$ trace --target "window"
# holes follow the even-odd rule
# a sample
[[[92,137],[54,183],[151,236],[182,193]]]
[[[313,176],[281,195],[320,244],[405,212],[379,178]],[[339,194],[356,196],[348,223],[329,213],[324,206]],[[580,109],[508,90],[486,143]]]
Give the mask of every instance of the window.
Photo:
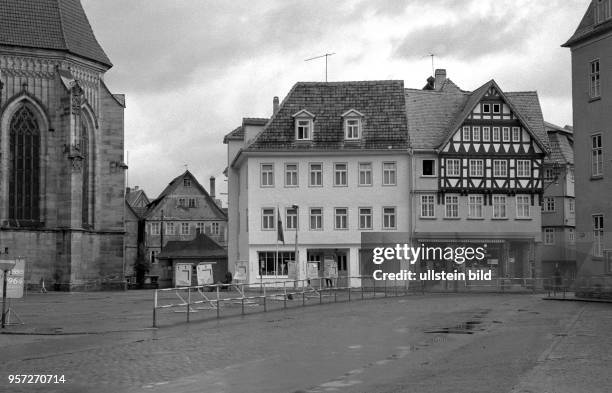
[[[517,160],[517,177],[530,177],[531,173],[531,161],[529,160]]]
[[[200,222],[196,223],[196,233],[205,233],[205,223],[203,222]]]
[[[359,119],[346,119],[345,122],[345,138],[348,140],[355,140],[360,139],[361,120]]]
[[[573,183],[575,180],[575,176],[574,167],[569,167],[568,170],[568,175],[569,181]]]
[[[394,207],[384,207],[383,210],[383,229],[396,229],[396,208]]]
[[[345,163],[337,163],[335,164],[334,165],[334,185],[337,186],[347,186],[347,164]]]
[[[500,128],[498,127],[493,127],[493,141],[495,142],[499,142],[500,140]]]
[[[434,217],[435,217],[434,205],[434,201],[435,199],[434,195],[421,195],[421,217],[427,218]]]
[[[520,142],[520,128],[518,127],[512,127],[512,141],[515,142]]]
[[[265,230],[271,230],[275,229],[275,210],[272,208],[263,208],[262,211],[262,229]]]
[[[310,164],[309,165],[309,170],[310,174],[309,179],[309,186],[322,186],[322,164],[318,163],[312,163]]]
[[[510,140],[510,128],[508,127],[502,127],[502,134],[503,142],[509,142]]]
[[[178,206],[181,207],[185,207],[186,205],[186,199],[184,198],[179,198],[178,201]]]
[[[480,141],[480,127],[473,127],[472,134],[472,140],[476,142]]]
[[[468,218],[483,218],[483,195],[468,195]]]
[[[459,217],[458,212],[458,196],[454,195],[446,195],[445,198],[445,217],[448,218],[457,218]]]
[[[308,119],[297,119],[296,122],[296,140],[300,141],[301,140],[311,140],[312,120]]]
[[[323,212],[322,208],[311,208],[310,211],[310,230],[322,230],[323,228]]]
[[[493,112],[494,114],[498,114],[501,113],[501,104],[493,104]]]
[[[460,159],[447,159],[446,162],[446,175],[449,176],[460,176]]]
[[[261,251],[258,252],[259,270],[261,276],[288,276],[288,261],[295,261],[295,252],[289,252]]]
[[[491,112],[490,108],[490,104],[483,104],[482,108],[482,112],[487,114]]]
[[[359,229],[372,229],[372,208],[359,208]]]
[[[165,225],[166,227],[165,229],[166,235],[175,235],[175,225],[173,222],[169,222]]]
[[[185,178],[184,177],[183,182],[184,187],[191,187],[191,179]]]
[[[396,163],[394,162],[387,162],[383,163],[383,185],[396,185],[396,170],[397,172]]]
[[[359,163],[359,185],[362,186],[371,186],[372,184],[372,164],[370,163]]]
[[[334,213],[335,219],[335,229],[337,230],[341,230],[348,229],[348,209],[346,208],[335,208],[335,215]]]
[[[211,234],[217,236],[220,234],[220,225],[218,222],[214,222],[212,223],[211,224]]]
[[[294,230],[298,229],[298,213],[297,209],[293,208],[287,208],[286,211],[286,229],[289,230]]]
[[[569,199],[569,212],[570,214],[574,214],[575,212],[575,200],[573,199]]]
[[[298,186],[298,165],[296,164],[285,164],[285,186],[288,187],[294,187]]]
[[[604,225],[603,219],[603,215],[593,215],[593,233],[594,237],[593,250],[593,256],[597,257],[601,257],[603,249],[602,247],[603,243]]]
[[[519,218],[529,218],[530,216],[530,196],[526,195],[517,195],[516,198],[516,210],[517,208],[516,217]]]
[[[554,181],[555,179],[555,173],[554,168],[545,168],[544,173],[544,179],[547,181]]]
[[[188,201],[188,207],[191,208],[195,208],[196,206],[196,199],[194,198],[189,198]]]
[[[273,187],[274,185],[274,168],[273,164],[261,164],[261,186],[264,187]]]
[[[190,233],[190,228],[189,223],[181,223],[181,235],[189,235]]]
[[[507,169],[507,161],[505,160],[493,160],[493,173],[494,177],[507,177],[508,174]]]
[[[595,24],[599,24],[612,18],[612,0],[595,0]]]
[[[483,175],[483,160],[479,159],[470,159],[469,162],[469,168],[470,176],[477,177],[482,177]]]
[[[553,197],[548,197],[544,198],[542,209],[545,212],[554,212],[555,210],[555,198]]]
[[[158,251],[154,250],[151,250],[150,253],[150,261],[152,264],[156,264],[158,262],[157,257]]]
[[[568,240],[569,244],[575,244],[575,229],[573,228],[569,228],[568,231]]]
[[[464,126],[463,129],[463,141],[470,141],[470,127],[468,126]]]
[[[590,98],[597,98],[601,96],[600,87],[600,67],[599,60],[595,60],[590,62]]]
[[[422,175],[425,176],[435,176],[435,160],[428,159],[424,159],[422,162]]]
[[[553,245],[555,242],[555,232],[554,228],[544,228],[544,237],[543,241],[545,245]]]
[[[592,157],[591,168],[591,176],[603,176],[603,158],[602,135],[598,134],[592,136],[592,152],[591,159]]]
[[[483,142],[489,142],[491,137],[490,131],[490,127],[483,127],[483,133],[482,138]]]
[[[493,198],[493,218],[506,218],[506,196],[504,195],[494,195]]]
[[[150,223],[150,234],[153,235],[159,235],[160,233],[160,223],[158,222],[154,222]]]

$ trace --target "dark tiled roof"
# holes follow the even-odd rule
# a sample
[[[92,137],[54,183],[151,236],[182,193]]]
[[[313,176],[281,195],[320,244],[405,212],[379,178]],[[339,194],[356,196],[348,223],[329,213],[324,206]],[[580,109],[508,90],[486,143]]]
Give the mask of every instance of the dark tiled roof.
[[[589,5],[589,6],[576,30],[570,39],[561,46],[570,47],[580,42],[581,41],[589,38],[612,30],[612,19],[600,24],[595,25],[595,17],[594,0]]]
[[[530,92],[510,92],[504,93],[512,105],[516,110],[518,115],[525,121],[527,126],[546,149],[549,148],[547,133],[544,127],[544,122],[540,104],[537,92],[532,91]]]
[[[229,140],[244,140],[245,131],[244,127],[249,125],[260,126],[265,126],[270,119],[264,118],[243,118],[242,125],[238,127],[229,133],[225,135],[224,140],[223,138],[223,143],[228,143]]]
[[[223,143],[227,144],[229,140],[244,140],[244,129],[241,125],[229,133],[224,136]]]
[[[562,164],[574,164],[573,135],[569,130],[562,128],[550,123],[544,122],[550,143],[550,148],[551,152],[549,157],[546,160],[546,162],[554,162]]]
[[[406,109],[407,113],[411,144],[414,149],[432,149],[438,147],[449,134],[450,127],[461,111],[469,97],[467,94],[461,93],[430,90],[406,89],[405,94]]]
[[[100,63],[111,68],[112,64],[97,41],[79,0],[1,0],[0,5],[0,14],[2,18],[0,25],[0,45],[5,45],[66,51]]]
[[[157,257],[161,259],[180,258],[193,258],[208,257],[227,258],[227,251],[212,239],[203,233],[198,233],[194,239],[189,241],[170,241],[166,243],[162,252]]]
[[[144,190],[138,190],[131,190],[127,193],[126,194],[126,199],[128,203],[132,207],[136,201],[140,198],[143,198],[147,204],[150,202]]]
[[[300,82],[296,83],[281,104],[278,111],[252,143],[248,146],[247,150],[349,150],[372,149],[405,149],[409,146],[406,116],[404,108],[404,96],[403,81],[388,81],[322,82]],[[353,108],[364,115],[361,141],[345,141],[342,114]],[[294,114],[302,110],[315,114],[313,140],[308,142],[295,141]]]

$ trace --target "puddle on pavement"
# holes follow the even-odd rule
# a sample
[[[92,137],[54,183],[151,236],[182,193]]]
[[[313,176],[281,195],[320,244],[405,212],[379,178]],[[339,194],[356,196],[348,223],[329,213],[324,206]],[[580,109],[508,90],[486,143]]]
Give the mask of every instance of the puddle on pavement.
[[[425,331],[425,333],[432,333],[455,334],[472,334],[476,331],[480,331],[485,330],[477,326],[483,322],[475,320],[471,320],[459,324],[452,327],[442,327],[442,328]]]

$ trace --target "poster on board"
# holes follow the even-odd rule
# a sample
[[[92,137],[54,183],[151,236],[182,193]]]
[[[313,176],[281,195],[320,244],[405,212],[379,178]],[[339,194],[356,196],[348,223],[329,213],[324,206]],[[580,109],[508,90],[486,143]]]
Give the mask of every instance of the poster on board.
[[[211,284],[214,284],[213,271],[213,263],[199,263],[196,268],[197,282],[199,286]]]
[[[318,270],[318,263],[316,262],[308,262],[307,267],[307,278],[310,279],[318,278],[319,277]]]
[[[174,277],[175,283],[175,287],[191,286],[192,264],[184,263],[177,263],[175,266],[175,273]]]
[[[248,261],[238,261],[235,263],[235,267],[233,279],[239,281],[248,281]]]
[[[298,278],[298,272],[297,265],[295,261],[287,261],[288,267],[288,279],[293,280],[297,280]]]
[[[338,276],[337,262],[332,258],[325,258],[324,261],[324,276],[326,277],[333,278],[337,278]]]
[[[7,289],[6,287],[7,298],[23,298],[24,288],[25,264],[25,259],[16,259],[14,260],[10,260],[16,262],[12,269],[8,271],[7,278]],[[4,272],[0,270],[0,299],[2,296],[3,290]]]

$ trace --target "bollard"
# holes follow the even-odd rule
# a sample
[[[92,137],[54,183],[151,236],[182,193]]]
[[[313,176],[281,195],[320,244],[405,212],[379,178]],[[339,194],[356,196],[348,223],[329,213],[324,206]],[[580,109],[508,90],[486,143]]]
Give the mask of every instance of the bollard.
[[[189,324],[190,320],[190,314],[191,296],[191,288],[186,288],[188,289],[187,306],[187,314],[186,312],[187,317],[187,321]]]
[[[217,284],[216,289],[217,300],[216,304],[217,318],[218,320],[220,317],[220,300],[219,291],[219,287]]]
[[[351,299],[351,286],[349,285],[347,286],[348,292],[348,300],[350,303]]]
[[[376,280],[372,280],[373,284],[373,289],[374,297],[376,297]]]
[[[245,315],[244,302],[244,295],[241,299],[241,305],[242,311],[241,311],[243,316]]]
[[[264,312],[267,312],[267,306],[266,297],[264,294],[263,300]]]
[[[302,297],[303,302],[302,300],[302,305],[304,308],[305,304],[305,292],[303,288]]]
[[[337,293],[336,288],[331,289],[333,290],[334,296],[334,302],[337,302]]]
[[[285,281],[283,281],[284,300],[284,307],[286,310],[287,306],[287,293],[285,283]]]
[[[157,290],[155,290],[154,295],[154,299],[153,318],[153,326],[151,327],[155,328],[157,327],[156,320],[156,312],[158,300],[158,295]]]
[[[384,296],[386,299],[387,295],[387,280],[384,280]]]
[[[364,298],[364,287],[363,278],[361,281],[361,300],[365,299]]]

